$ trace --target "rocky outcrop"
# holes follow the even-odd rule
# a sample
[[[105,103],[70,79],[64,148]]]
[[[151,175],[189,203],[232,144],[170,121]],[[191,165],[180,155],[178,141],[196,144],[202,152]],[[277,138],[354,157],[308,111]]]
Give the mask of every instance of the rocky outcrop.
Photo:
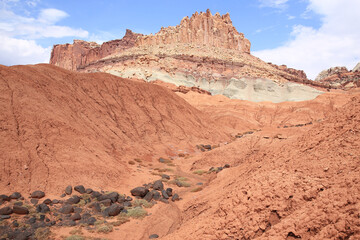
[[[127,28],[125,36],[121,39],[114,40],[107,42],[105,42],[101,45],[94,42],[88,42],[81,40],[74,40],[73,44],[54,45],[52,51],[50,60],[50,64],[51,64],[70,70],[76,70],[91,63],[95,62],[109,55],[119,52],[123,51],[134,46],[138,36],[142,36],[142,34],[137,34],[128,29]]]
[[[182,19],[180,24],[174,27],[162,28],[159,32],[154,35],[150,35],[139,37],[137,43],[138,46],[159,45],[163,44],[186,43],[198,45],[203,45],[221,48],[231,49],[246,53],[250,53],[250,47],[251,45],[249,40],[245,38],[243,33],[239,33],[233,25],[228,13],[221,16],[218,12],[213,16],[209,9],[205,12],[195,13],[190,17],[185,17]]]
[[[320,82],[321,84],[328,85],[332,88],[341,89],[349,89],[353,88],[360,87],[360,74],[359,67],[360,69],[360,64],[357,64],[354,69],[349,71],[346,67],[333,67],[329,69],[323,71],[317,76],[316,81]]]

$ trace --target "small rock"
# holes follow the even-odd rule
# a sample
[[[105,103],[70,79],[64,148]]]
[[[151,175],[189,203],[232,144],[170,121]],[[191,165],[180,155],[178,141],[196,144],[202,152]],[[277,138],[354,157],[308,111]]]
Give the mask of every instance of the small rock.
[[[1,208],[0,211],[0,215],[9,215],[13,213],[12,209],[9,207],[3,207],[5,208]]]
[[[124,195],[119,195],[117,202],[120,203],[122,203],[126,201],[126,199]]]
[[[59,196],[62,198],[63,198],[67,195],[64,193]]]
[[[31,194],[31,198],[35,198],[39,199],[44,197],[45,195],[46,194],[42,191],[37,190],[39,191],[35,191]]]
[[[125,199],[125,201],[129,201],[129,202],[133,200],[133,198],[129,196],[128,195]]]
[[[40,213],[45,213],[50,211],[50,209],[46,204],[42,203],[43,204],[39,204],[36,209],[37,212]]]
[[[29,213],[29,210],[25,207],[14,205],[12,211],[13,209],[13,213],[25,215]]]
[[[170,198],[172,195],[172,193],[173,189],[171,188],[167,188],[166,191],[167,194]]]
[[[167,204],[169,203],[168,199],[162,198],[160,198],[160,201]]]
[[[38,199],[31,199],[30,202],[34,205],[36,205],[38,203]]]
[[[74,209],[74,213],[80,213],[84,210],[83,209],[79,207],[75,207]]]
[[[112,200],[110,201],[114,203],[118,200],[119,194],[117,192],[113,192],[111,193],[99,196],[97,199],[99,200],[97,201],[107,200],[105,199],[109,199]]]
[[[203,148],[209,150],[211,150],[212,149],[211,145],[203,145]]]
[[[110,206],[112,202],[111,201],[110,199],[106,199],[99,202],[99,203],[104,205],[105,206]]]
[[[47,205],[48,205],[52,203],[53,202],[49,199],[46,199],[42,202]]]
[[[72,187],[73,186],[69,185],[65,188],[65,194],[70,195],[72,194]]]
[[[152,200],[153,196],[153,192],[151,191],[149,191],[145,196],[143,199],[149,202]]]
[[[153,199],[155,200],[159,200],[161,198],[161,194],[157,191],[156,190],[152,190],[153,195]]]
[[[91,208],[92,208],[97,212],[101,212],[101,208],[99,203],[92,203],[92,204],[88,206]]]
[[[159,158],[159,162],[161,163],[165,163],[167,161],[163,158]]]
[[[230,168],[230,165],[229,164],[225,164],[223,168]]]
[[[52,203],[54,204],[58,204],[59,202],[59,200],[55,199],[51,201],[53,202]]]
[[[61,208],[60,207],[59,212],[63,213],[64,214],[68,214],[74,212],[74,209],[72,205],[67,204],[65,205]]]
[[[12,224],[14,227],[19,227],[19,224],[15,219]]]
[[[162,181],[160,180],[158,180],[154,182],[153,187],[154,190],[160,190],[160,191],[164,189],[164,185]]]
[[[132,205],[133,204],[129,201],[123,203],[124,207],[131,207]]]
[[[101,193],[97,191],[93,191],[91,194],[91,198],[97,198],[101,196],[102,194]]]
[[[94,224],[97,220],[95,219],[97,218],[91,217],[87,220],[87,224],[91,225],[95,225]]]
[[[172,201],[174,202],[175,201],[179,201],[180,199],[179,195],[176,193],[172,196]]]
[[[142,198],[150,191],[144,187],[137,187],[131,190],[131,194],[134,196],[138,196]]]
[[[5,195],[0,195],[0,201],[10,201],[11,200],[9,196]]]
[[[73,196],[66,201],[67,204],[76,204],[80,202],[80,197],[75,195]]]
[[[5,219],[9,219],[12,217],[9,215],[0,215],[0,219],[5,220]]]
[[[90,188],[88,188],[84,191],[88,194],[90,194],[94,191]]]
[[[15,202],[14,205],[18,206],[22,206],[23,204],[23,202]]]
[[[45,215],[41,214],[43,215],[40,215],[39,220],[43,222],[45,219]]]
[[[149,236],[149,239],[154,239],[159,238],[159,235],[155,234],[153,234]]]
[[[70,218],[71,220],[76,221],[81,219],[81,215],[78,213],[74,213]]]
[[[203,185],[203,183],[202,182],[198,182],[198,183],[195,184],[197,185]]]
[[[162,190],[161,193],[163,197],[163,198],[168,199],[169,199],[169,197],[166,191],[164,190]]]
[[[169,181],[170,177],[171,176],[164,174],[163,173],[161,177],[165,179],[168,179]]]
[[[81,194],[87,193],[86,192],[86,191],[83,185],[77,185],[79,186],[75,186],[74,189],[76,191],[80,193]]]
[[[31,217],[28,221],[30,224],[34,224],[36,222],[36,218],[35,217]]]
[[[9,198],[13,199],[17,199],[21,198],[21,194],[19,192],[15,192],[9,196],[11,197]]]
[[[104,215],[107,216],[117,216],[124,207],[117,204],[113,204],[113,205],[109,207],[104,210]]]

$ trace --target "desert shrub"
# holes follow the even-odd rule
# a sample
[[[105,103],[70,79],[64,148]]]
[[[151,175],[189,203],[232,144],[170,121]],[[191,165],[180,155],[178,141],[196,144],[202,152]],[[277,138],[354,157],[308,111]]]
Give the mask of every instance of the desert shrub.
[[[137,199],[133,202],[133,206],[136,207],[142,206],[146,208],[151,208],[154,204],[151,202],[146,201],[148,200],[141,199]]]
[[[208,171],[204,170],[196,170],[192,173],[199,175],[202,175]]]
[[[84,240],[86,239],[82,236],[78,235],[72,235],[67,237],[66,236],[65,240]]]
[[[128,217],[137,218],[143,218],[147,215],[147,211],[144,209],[140,207],[133,207],[135,208],[130,208],[126,211],[128,211],[127,214]]]
[[[100,233],[108,233],[113,231],[113,226],[109,224],[104,224],[106,225],[101,225],[97,226],[97,232]]]
[[[204,189],[201,187],[197,187],[195,188],[194,188],[190,191],[193,192],[198,192]]]
[[[35,238],[35,239],[40,240],[46,240],[50,238],[51,232],[49,228],[40,228],[36,229],[36,230],[34,234]]]

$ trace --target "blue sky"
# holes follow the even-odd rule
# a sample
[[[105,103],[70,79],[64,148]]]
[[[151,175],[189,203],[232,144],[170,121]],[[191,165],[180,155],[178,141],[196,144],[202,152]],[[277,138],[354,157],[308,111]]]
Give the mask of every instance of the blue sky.
[[[322,69],[337,65],[344,65],[351,68],[360,60],[360,50],[357,43],[360,32],[358,25],[359,19],[357,12],[360,7],[360,0],[241,0],[233,1],[225,0],[221,1],[207,0],[190,1],[186,0],[178,1],[161,0],[157,1],[110,1],[80,0],[72,1],[64,0],[60,1],[30,0],[0,0],[0,39],[2,43],[0,47],[0,64],[8,65],[19,64],[30,64],[48,61],[52,45],[60,43],[71,43],[73,39],[102,42],[122,37],[128,27],[135,32],[146,34],[155,33],[162,27],[178,25],[184,16],[190,16],[196,11],[205,11],[208,7],[214,15],[217,12],[224,14],[229,12],[234,25],[239,32],[243,32],[252,43],[251,52],[264,60],[305,70],[312,79]],[[351,24],[351,28],[343,29]],[[345,46],[339,41],[345,41]]]

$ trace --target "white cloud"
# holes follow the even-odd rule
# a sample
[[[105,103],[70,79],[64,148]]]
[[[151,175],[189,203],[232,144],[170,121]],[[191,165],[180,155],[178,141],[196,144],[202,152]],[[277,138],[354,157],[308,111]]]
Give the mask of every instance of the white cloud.
[[[287,4],[288,0],[259,0],[260,3],[260,7],[268,7],[281,9],[285,9],[287,6]]]
[[[360,61],[360,49],[359,45],[360,33],[360,14],[357,13],[360,8],[360,0],[310,0],[307,11],[311,11],[322,16],[322,23],[321,27],[317,29],[301,25],[294,25],[291,38],[286,44],[277,48],[253,52],[254,55],[264,60],[278,64],[285,64],[291,67],[304,70],[307,74],[309,78],[314,79],[319,72],[325,69],[335,66],[345,66],[351,69]]]
[[[23,11],[27,13],[26,6],[36,7],[39,1],[37,0],[20,2],[17,0],[1,0],[0,5],[0,39],[1,43],[0,50],[0,64],[10,65],[17,64],[31,64],[41,62],[48,62],[50,54],[50,50],[52,46],[47,47],[43,47],[36,43],[37,39],[53,38],[74,37],[86,38],[89,34],[86,30],[72,28],[68,26],[61,26],[56,23],[69,16],[66,12],[53,8],[41,9],[37,17],[31,16],[27,14],[24,16],[16,14],[12,9],[22,7],[26,10]]]
[[[12,38],[4,36],[0,36],[0,64],[11,65],[25,64],[34,63],[42,63],[49,62],[50,55],[51,49],[50,47],[44,48],[40,46],[33,40],[27,40]]]

